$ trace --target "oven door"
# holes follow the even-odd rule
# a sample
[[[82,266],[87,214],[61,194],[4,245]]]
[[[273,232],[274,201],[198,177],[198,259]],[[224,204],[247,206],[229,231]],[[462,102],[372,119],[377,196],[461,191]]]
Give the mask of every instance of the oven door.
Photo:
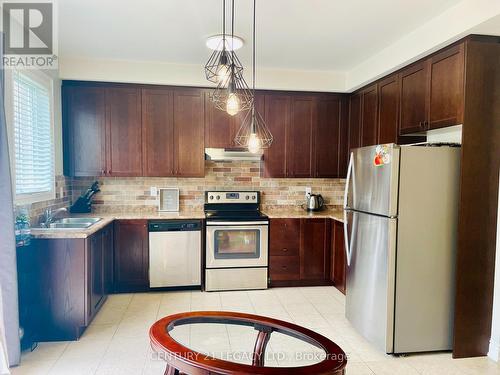
[[[267,267],[268,263],[268,222],[264,221],[254,222],[226,222],[208,221],[206,227],[206,268],[256,267]]]

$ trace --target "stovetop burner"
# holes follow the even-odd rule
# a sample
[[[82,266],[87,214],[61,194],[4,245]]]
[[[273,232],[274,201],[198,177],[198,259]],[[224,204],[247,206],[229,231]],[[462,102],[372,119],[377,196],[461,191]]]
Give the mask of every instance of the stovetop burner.
[[[205,201],[204,208],[207,220],[246,221],[256,220],[255,221],[267,219],[267,216],[263,214],[259,211],[260,201],[260,193],[256,191],[207,191],[205,194]]]
[[[251,211],[205,211],[206,219],[209,220],[235,220],[254,221],[263,220],[268,218],[268,216],[257,210]]]

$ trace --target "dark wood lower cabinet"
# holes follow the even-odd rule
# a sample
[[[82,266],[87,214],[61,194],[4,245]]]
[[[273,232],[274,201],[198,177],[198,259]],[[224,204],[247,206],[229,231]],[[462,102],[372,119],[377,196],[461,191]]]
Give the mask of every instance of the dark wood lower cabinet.
[[[331,222],[331,279],[335,287],[344,294],[346,293],[346,256],[344,240],[344,232],[343,223],[333,220]]]
[[[329,219],[299,219],[288,218],[284,219],[270,219],[270,248],[269,273],[271,286],[294,286],[331,285],[330,276],[330,247],[329,238],[330,234]]]
[[[124,292],[145,291],[149,290],[149,256],[148,235],[147,220],[115,220],[114,237],[114,290],[117,292]]]
[[[112,224],[84,239],[39,239],[33,241],[34,250],[33,254],[38,266],[38,272],[33,275],[32,287],[36,292],[39,301],[37,314],[38,328],[35,334],[35,341],[49,341],[72,340],[78,339],[94,317],[104,302],[108,293],[105,287],[106,270],[111,268],[112,258],[106,255],[113,251],[105,239],[112,235]]]

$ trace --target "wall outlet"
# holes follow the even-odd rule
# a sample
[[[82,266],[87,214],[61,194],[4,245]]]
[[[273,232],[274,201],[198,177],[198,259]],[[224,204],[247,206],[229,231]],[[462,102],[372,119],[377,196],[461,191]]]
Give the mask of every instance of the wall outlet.
[[[158,187],[150,187],[150,194],[152,197],[156,197],[158,193],[157,188]]]
[[[305,196],[307,197],[311,195],[312,194],[312,190],[311,187],[306,187],[305,190]]]

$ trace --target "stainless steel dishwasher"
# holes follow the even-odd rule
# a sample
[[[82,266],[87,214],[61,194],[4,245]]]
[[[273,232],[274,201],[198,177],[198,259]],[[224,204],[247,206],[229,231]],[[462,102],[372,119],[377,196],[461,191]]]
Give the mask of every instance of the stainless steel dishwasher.
[[[153,221],[149,222],[149,276],[151,288],[172,287],[201,286],[201,233],[202,225],[200,220],[166,220],[164,221]]]

